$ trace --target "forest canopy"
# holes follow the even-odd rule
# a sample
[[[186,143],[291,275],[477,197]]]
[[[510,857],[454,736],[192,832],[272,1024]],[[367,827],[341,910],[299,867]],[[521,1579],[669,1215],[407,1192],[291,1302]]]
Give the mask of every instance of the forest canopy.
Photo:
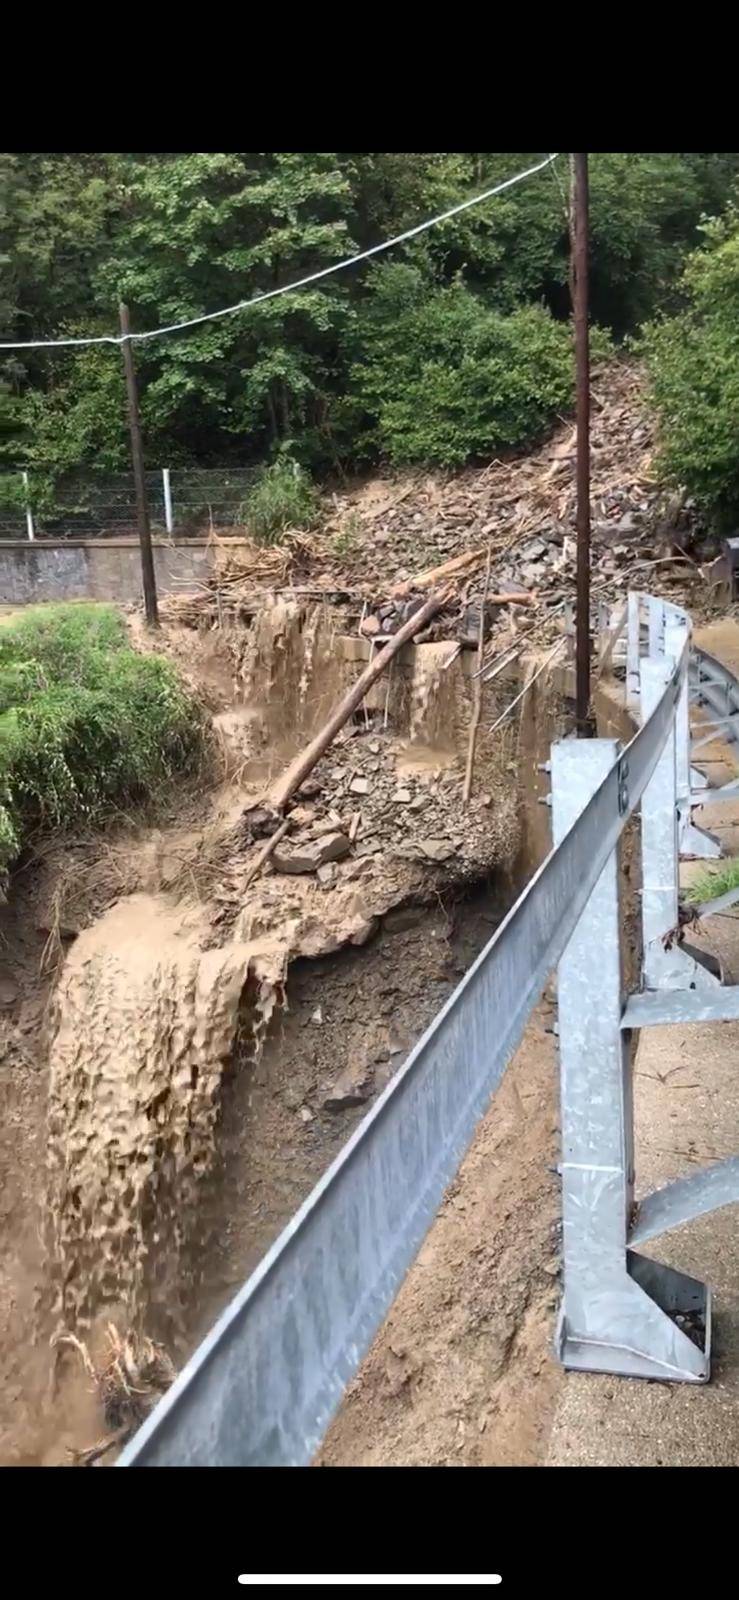
[[[287,456],[315,476],[378,462],[454,465],[533,440],[572,399],[567,157],[536,175],[382,256],[294,293],[136,348],[146,455],[149,465],[264,465]],[[0,324],[5,338],[32,339],[116,333],[118,300],[127,301],[135,331],[191,317],[281,285],[376,243],[542,159],[525,153],[30,154],[0,155]],[[718,321],[730,305],[738,226],[730,205],[739,175],[739,156],[732,154],[611,154],[591,155],[591,313],[599,348],[633,337],[648,323],[655,396],[675,434],[663,457],[670,474],[701,453],[689,437],[699,339],[724,352]],[[0,469],[27,468],[49,482],[82,465],[125,470],[129,459],[120,351],[101,344],[87,348],[7,353],[0,379]],[[700,428],[709,433],[709,464],[699,481],[709,494],[734,495],[739,478],[718,419],[709,426],[727,363],[717,358]],[[731,353],[725,377],[733,396],[739,360]]]

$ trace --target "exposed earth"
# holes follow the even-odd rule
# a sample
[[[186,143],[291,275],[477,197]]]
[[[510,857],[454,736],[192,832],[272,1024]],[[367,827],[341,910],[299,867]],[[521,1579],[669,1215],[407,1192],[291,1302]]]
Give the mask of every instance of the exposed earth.
[[[555,640],[567,652],[565,598],[572,592],[570,423],[536,455],[447,479],[370,487],[337,501],[321,547],[288,541],[261,573],[223,561],[210,588],[165,608],[165,627],[153,641],[131,616],[133,640],[170,653],[210,713],[214,735],[208,769],[155,815],[114,820],[102,834],[41,840],[19,865],[0,917],[0,1204],[6,1244],[0,1269],[0,1463],[105,1465],[277,1235],[473,960],[549,845],[538,764],[573,720],[548,671],[508,713]],[[530,1464],[543,1460],[563,1380],[549,1355],[558,1274],[557,1095],[551,1004],[544,998],[389,1316],[324,1442],[319,1464]],[[666,533],[665,508],[648,474],[649,433],[640,417],[638,381],[622,370],[603,391],[594,472],[604,593],[617,600],[630,580],[690,595],[701,584],[696,558],[674,552],[690,531],[679,507]],[[268,861],[259,860],[273,830],[272,785],[373,655],[422,601],[419,566],[458,559],[474,540],[475,560],[456,571],[448,607],[371,691],[288,805],[286,830]],[[490,675],[482,680],[471,799],[462,796],[481,640]],[[482,605],[487,545],[491,550],[493,605]],[[351,510],[353,550],[339,537]]]

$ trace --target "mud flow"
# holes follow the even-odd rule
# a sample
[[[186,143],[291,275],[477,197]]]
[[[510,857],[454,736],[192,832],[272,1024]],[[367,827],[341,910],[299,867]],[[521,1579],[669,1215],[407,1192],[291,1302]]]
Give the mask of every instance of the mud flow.
[[[342,608],[268,598],[251,623],[206,631],[168,627],[163,642],[212,712],[214,748],[210,774],[150,827],[126,823],[102,837],[66,840],[21,866],[3,911],[1,1192],[8,1243],[2,1269],[4,1390],[0,1404],[0,1459],[7,1463],[110,1463],[125,1437],[292,1214],[482,947],[548,843],[535,770],[566,713],[542,680],[523,703],[523,720],[487,732],[519,684],[503,673],[485,690],[470,804],[460,802],[473,690],[469,653],[447,641],[406,647],[326,753],[293,802],[286,839],[257,874],[253,865],[271,826],[265,794],[366,663],[374,645],[348,632]],[[538,1183],[531,1186],[532,1233],[550,1253],[551,1197],[545,1162],[554,1131],[549,1045],[535,1077]],[[343,1419],[326,1458],[364,1459]],[[511,1343],[531,1301],[529,1291],[511,1299]]]

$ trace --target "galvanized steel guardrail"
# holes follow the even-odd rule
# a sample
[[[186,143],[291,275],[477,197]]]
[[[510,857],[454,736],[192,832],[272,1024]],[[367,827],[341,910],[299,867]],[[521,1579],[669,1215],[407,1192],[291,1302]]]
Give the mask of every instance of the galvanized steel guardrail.
[[[119,1465],[306,1465],[311,1462],[346,1389],[398,1291],[552,972],[558,966],[559,1038],[562,1084],[563,1297],[556,1344],[564,1366],[698,1382],[709,1376],[711,1297],[705,1285],[638,1255],[630,1246],[688,1217],[739,1197],[739,1158],[667,1187],[635,1207],[628,1030],[657,1021],[685,1020],[685,1006],[736,1016],[736,997],[699,954],[678,941],[678,850],[711,855],[715,842],[693,827],[690,811],[702,775],[691,769],[688,720],[690,625],[685,613],[653,597],[631,596],[628,609],[627,698],[642,718],[639,730],[623,750],[615,740],[561,740],[552,747],[553,849],[472,967],[359,1127],[120,1457]],[[624,998],[621,974],[618,847],[625,823],[641,807],[644,968],[640,995]]]

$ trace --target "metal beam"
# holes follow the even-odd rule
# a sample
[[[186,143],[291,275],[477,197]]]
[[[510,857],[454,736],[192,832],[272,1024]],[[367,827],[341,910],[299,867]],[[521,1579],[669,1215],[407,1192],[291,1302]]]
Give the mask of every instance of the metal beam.
[[[632,995],[627,1001],[623,1011],[621,1027],[627,1030],[659,1025],[684,1024],[739,1020],[739,985],[718,985],[712,989],[663,990]]]
[[[699,1216],[722,1208],[739,1200],[739,1156],[733,1156],[717,1164],[680,1179],[650,1194],[638,1203],[635,1220],[630,1231],[630,1244],[641,1244]]]

